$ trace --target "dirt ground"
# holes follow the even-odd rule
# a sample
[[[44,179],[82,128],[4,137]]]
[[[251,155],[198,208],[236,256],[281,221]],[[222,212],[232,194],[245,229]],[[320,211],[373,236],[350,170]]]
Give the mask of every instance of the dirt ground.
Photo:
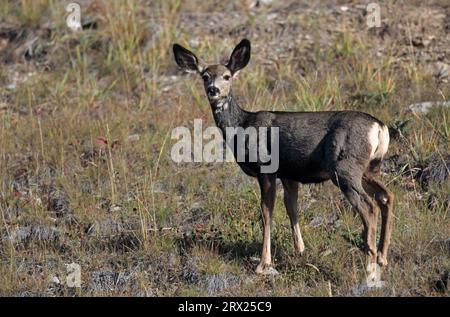
[[[300,1],[282,0],[210,1],[80,0],[82,30],[72,31],[66,24],[68,1],[39,0],[1,1],[0,7],[0,295],[10,296],[448,296],[450,261],[450,0],[423,1],[380,1],[381,27],[367,27],[367,1]],[[252,60],[239,75],[234,90],[242,107],[248,111],[265,110],[304,111],[353,109],[368,112],[389,125],[391,141],[381,176],[394,195],[394,228],[388,266],[382,272],[384,288],[364,289],[364,254],[360,251],[362,223],[332,183],[300,186],[299,217],[307,252],[299,258],[293,248],[289,223],[282,201],[282,189],[279,185],[272,236],[274,262],[280,276],[259,276],[255,274],[262,241],[257,181],[244,175],[234,163],[175,163],[171,158],[171,129],[182,125],[192,129],[194,119],[202,118],[204,128],[215,124],[199,77],[181,72],[174,61],[170,45],[176,42],[188,47],[208,62],[226,61],[233,47],[244,37],[252,41]],[[70,263],[80,267],[81,287],[70,285]]]

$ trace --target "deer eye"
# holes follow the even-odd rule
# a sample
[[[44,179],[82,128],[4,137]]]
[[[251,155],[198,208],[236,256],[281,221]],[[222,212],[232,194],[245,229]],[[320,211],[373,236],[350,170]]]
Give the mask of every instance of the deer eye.
[[[230,79],[230,75],[224,75],[223,78],[224,80],[228,81]]]
[[[202,79],[205,81],[207,81],[209,79],[209,75],[206,73],[202,75]]]

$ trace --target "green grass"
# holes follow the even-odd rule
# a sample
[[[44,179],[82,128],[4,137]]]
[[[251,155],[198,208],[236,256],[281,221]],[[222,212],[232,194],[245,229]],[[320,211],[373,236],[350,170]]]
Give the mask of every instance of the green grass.
[[[59,1],[41,0],[37,1],[3,1],[0,5],[0,19],[16,28],[36,32],[48,21],[55,23],[48,38],[37,33],[37,42],[47,53],[27,60],[17,55],[0,67],[0,236],[0,295],[99,296],[113,295],[186,296],[222,295],[229,296],[348,296],[364,278],[364,255],[359,249],[362,224],[332,184],[301,186],[299,194],[299,219],[307,250],[303,258],[294,253],[289,223],[282,201],[281,186],[278,191],[272,238],[274,263],[281,275],[272,279],[254,275],[262,240],[257,182],[244,175],[235,163],[213,164],[201,163],[175,164],[170,157],[172,127],[181,126],[192,127],[194,118],[202,118],[204,127],[214,124],[200,79],[178,72],[171,54],[171,44],[175,42],[191,47],[196,40],[198,45],[192,49],[208,62],[226,57],[241,37],[251,36],[253,48],[252,62],[238,76],[235,91],[244,109],[304,111],[355,109],[371,113],[391,126],[410,120],[402,137],[391,141],[389,154],[405,154],[413,166],[423,163],[433,155],[448,155],[450,128],[450,109],[435,109],[425,116],[415,116],[406,111],[408,104],[421,101],[450,99],[450,89],[428,73],[428,62],[417,57],[403,32],[384,41],[368,32],[356,16],[349,14],[338,19],[324,13],[279,10],[290,4],[288,0],[253,11],[240,2],[160,1],[93,1],[93,5],[82,9],[82,17],[96,20],[97,28],[74,33],[65,27],[65,10]],[[448,180],[425,189],[407,173],[398,171],[382,176],[395,196],[393,237],[389,265],[381,275],[388,285],[386,289],[364,293],[369,296],[448,296],[448,291],[435,289],[435,282],[449,266],[448,238],[449,230]],[[9,239],[21,228],[38,225],[57,228],[59,234],[58,242],[33,236],[25,242]],[[62,281],[66,274],[65,265],[73,262],[81,264],[83,286],[76,291],[52,284],[51,279],[56,276]],[[129,277],[112,288],[94,284],[97,271],[113,271]],[[390,4],[396,8],[388,13],[394,29],[403,23],[403,4]],[[273,10],[290,26],[283,37],[281,26],[266,19]],[[228,275],[229,281],[211,293],[211,281]],[[317,217],[336,220],[316,227],[310,224]],[[437,206],[430,211],[427,200],[431,194],[438,198]],[[59,214],[52,197],[55,188],[63,210]],[[443,36],[425,49],[431,51],[446,40]],[[6,88],[13,80],[15,71],[19,74],[15,89]],[[103,229],[108,222],[120,227],[115,231]],[[407,9],[419,14],[425,10],[417,5]],[[24,39],[17,39],[7,47],[23,44]],[[8,55],[0,44],[0,58]],[[376,55],[380,47],[384,49],[382,56]],[[444,31],[427,26],[426,30]]]

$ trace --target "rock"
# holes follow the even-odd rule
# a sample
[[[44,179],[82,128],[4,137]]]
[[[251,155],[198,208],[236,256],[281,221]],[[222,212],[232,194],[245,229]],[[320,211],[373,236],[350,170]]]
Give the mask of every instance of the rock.
[[[203,280],[202,284],[206,289],[209,295],[213,295],[236,285],[240,284],[241,280],[239,277],[229,272],[225,272],[217,274],[210,275],[206,275],[202,278]]]
[[[16,88],[16,83],[14,82],[12,83],[11,83],[7,85],[6,86],[5,88],[9,90],[15,90]]]
[[[20,297],[41,297],[42,295],[36,292],[34,292],[26,290],[26,291],[21,292],[15,295],[15,296]]]
[[[117,212],[122,210],[122,209],[119,205],[113,204],[111,204],[108,208],[108,212]]]
[[[190,207],[190,211],[195,213],[196,212],[200,212],[204,209],[202,209],[202,204],[199,202],[194,202]]]
[[[34,240],[38,242],[45,243],[58,243],[60,236],[60,231],[56,227],[52,227],[41,225],[32,226],[20,227],[12,231],[9,238],[10,242],[17,243],[26,244]]]
[[[316,216],[309,224],[309,226],[314,227],[318,227],[324,225],[333,225],[338,219],[337,215],[333,214],[327,217],[320,216]]]
[[[51,279],[51,283],[59,285],[60,283],[61,285],[61,283],[58,277],[57,276],[53,276]]]
[[[272,0],[255,0],[257,1],[253,1],[249,6],[249,9],[259,8],[260,6],[265,5],[269,5],[274,1]]]
[[[430,102],[424,102],[412,104],[408,106],[409,111],[413,112],[417,114],[426,114],[430,111],[432,107],[450,107],[450,101],[434,102],[428,101]]]
[[[14,243],[20,243],[28,241],[31,237],[32,233],[32,227],[30,226],[26,227],[21,227],[16,229],[12,231],[10,237],[10,241]]]
[[[196,48],[200,45],[200,41],[199,38],[193,38],[189,40],[189,43],[190,47],[195,48]]]
[[[188,282],[193,284],[197,284],[199,282],[200,278],[200,274],[195,271],[190,270],[188,269],[184,269],[182,273],[182,278],[186,280]]]
[[[444,83],[447,83],[450,78],[450,65],[442,62],[437,62],[435,65],[436,68],[435,77],[439,80]]]
[[[112,291],[123,288],[128,284],[131,278],[131,274],[122,272],[116,272],[108,270],[100,270],[98,271],[94,271],[91,275],[91,281],[90,286],[93,290],[102,291]]]
[[[318,217],[313,218],[309,224],[309,226],[313,227],[317,227],[323,224],[324,220],[324,218],[320,216],[316,216]]]
[[[267,15],[267,20],[270,21],[276,19],[278,16],[278,14],[274,12]]]
[[[91,182],[87,181],[83,181],[81,184],[81,191],[86,194],[92,194],[93,192],[93,184]]]
[[[124,224],[120,221],[113,220],[111,219],[106,219],[108,220],[98,221],[91,225],[87,230],[87,234],[92,235],[101,236],[105,237],[114,235],[122,233],[124,230]]]
[[[48,201],[47,208],[49,211],[54,213],[58,218],[61,217],[65,217],[72,213],[69,205],[69,201],[66,194],[65,194],[64,190],[52,188],[49,190],[48,197]]]
[[[166,182],[162,181],[156,181],[153,185],[153,192],[156,193],[166,193],[168,190],[168,184]]]
[[[337,251],[336,250],[333,246],[332,248],[326,249],[325,251],[321,252],[319,256],[321,257],[325,257],[333,254]]]
[[[368,293],[376,289],[381,290],[379,289],[383,289],[386,293],[387,289],[385,283],[383,282],[377,285],[372,285],[369,283],[365,282],[355,286],[352,290],[352,296],[358,296],[356,297],[366,296],[369,294]],[[384,295],[388,297],[388,294]]]
[[[203,288],[206,289],[209,295],[213,295],[227,289],[228,288],[236,286],[242,282],[241,278],[237,276],[230,272],[225,272],[217,274],[201,274],[195,270],[189,269],[185,269],[182,274],[182,276],[187,282],[198,285]]]
[[[433,154],[425,163],[422,168],[418,175],[418,179],[422,185],[426,187],[430,183],[442,183],[448,179],[450,172],[450,155],[445,156],[447,157],[442,157],[438,154]]]
[[[420,36],[416,36],[411,40],[411,44],[416,47],[419,48],[424,48],[427,44],[429,42],[424,41],[424,39]]]
[[[131,134],[133,135],[129,135],[127,138],[127,141],[130,142],[135,142],[140,140],[140,135],[138,134]]]
[[[281,274],[275,269],[276,268],[270,267],[269,268],[265,270],[262,274],[268,276],[277,276]]]
[[[55,227],[41,226],[34,226],[36,227],[32,227],[32,232],[33,238],[39,241],[43,242],[47,242],[54,241],[59,239],[60,234],[59,230]]]

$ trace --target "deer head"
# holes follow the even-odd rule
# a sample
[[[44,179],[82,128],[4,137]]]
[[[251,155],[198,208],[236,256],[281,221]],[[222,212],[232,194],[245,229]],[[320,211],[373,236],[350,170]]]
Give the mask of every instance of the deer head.
[[[250,59],[251,46],[249,40],[243,39],[235,48],[232,53],[227,64],[213,64],[209,65],[199,58],[192,52],[178,44],[173,44],[173,50],[176,62],[183,69],[188,72],[197,73],[202,77],[206,94],[211,104],[218,104],[222,99],[227,98],[231,91],[232,83],[233,80],[239,71],[247,65]]]

